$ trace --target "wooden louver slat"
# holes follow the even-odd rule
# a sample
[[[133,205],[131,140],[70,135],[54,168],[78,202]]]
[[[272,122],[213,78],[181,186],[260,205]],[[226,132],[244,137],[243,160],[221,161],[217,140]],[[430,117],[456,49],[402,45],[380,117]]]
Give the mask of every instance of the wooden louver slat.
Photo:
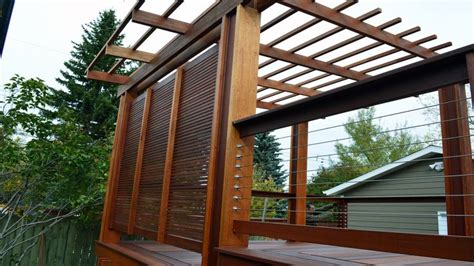
[[[131,105],[126,133],[125,142],[120,168],[120,174],[118,178],[116,195],[114,207],[113,228],[118,231],[126,233],[128,232],[128,228],[131,200],[137,155],[144,105],[144,95],[137,97]]]

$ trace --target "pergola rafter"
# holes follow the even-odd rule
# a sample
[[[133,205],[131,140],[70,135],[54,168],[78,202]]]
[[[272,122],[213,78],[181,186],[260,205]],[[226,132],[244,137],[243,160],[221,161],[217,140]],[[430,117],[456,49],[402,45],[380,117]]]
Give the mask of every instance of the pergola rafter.
[[[414,27],[396,34],[391,33],[385,30],[402,22],[401,18],[395,18],[374,27],[366,21],[382,13],[382,9],[376,8],[356,17],[352,17],[341,12],[353,6],[357,1],[345,1],[331,9],[314,1],[298,0],[282,0],[276,1],[267,0],[263,1],[250,1],[245,4],[262,12],[276,2],[290,8],[260,26],[261,33],[284,24],[286,20],[304,13],[314,17],[306,22],[260,46],[260,54],[268,58],[259,64],[259,68],[263,70],[278,62],[287,62],[283,66],[259,76],[258,83],[257,107],[267,109],[276,107],[299,96],[308,97],[336,86],[340,82],[361,80],[369,77],[370,73],[417,57],[426,58],[435,55],[437,50],[447,47],[451,43],[445,43],[431,49],[426,48],[420,45],[436,39],[436,34],[414,41],[409,41],[403,38],[420,31],[420,27]],[[186,23],[169,17],[177,8],[183,4],[183,0],[177,0],[161,15],[139,9],[145,1],[141,0],[136,3],[111,38],[90,65],[88,71],[96,71],[88,74],[89,78],[120,84],[119,95],[131,89],[137,92],[142,91],[206,47],[218,41],[220,29],[220,17],[245,1],[238,0],[228,1],[217,1],[193,23]],[[130,21],[150,27],[130,48],[113,46],[113,41]],[[156,29],[159,29],[179,34],[156,54],[140,51],[139,48]],[[335,26],[288,49],[283,48],[284,42],[313,27],[322,22],[330,23]],[[306,56],[300,52],[348,30],[357,34],[344,39]],[[127,59],[144,63],[137,72],[127,78],[114,73]],[[110,69],[103,73],[93,68],[98,58],[105,55],[118,57],[117,63]],[[374,42],[339,55],[329,60],[321,60],[322,57],[354,44],[365,38],[371,38]],[[385,44],[394,48],[385,51],[371,54],[364,58],[343,66],[339,63],[379,48]],[[356,71],[354,68],[365,64],[369,65],[388,56],[392,56],[400,51],[407,52],[408,55]],[[273,92],[261,94],[268,89],[275,89]],[[304,67],[304,69],[294,72],[295,67]],[[313,71],[323,72],[314,76]]]

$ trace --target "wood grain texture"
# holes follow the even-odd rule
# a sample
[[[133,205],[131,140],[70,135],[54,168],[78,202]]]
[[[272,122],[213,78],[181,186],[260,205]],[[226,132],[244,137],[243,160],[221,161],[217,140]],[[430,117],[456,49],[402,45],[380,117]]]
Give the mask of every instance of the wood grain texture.
[[[474,194],[474,180],[472,162],[472,154],[471,141],[468,116],[469,117],[465,90],[464,84],[460,84],[440,89],[438,93],[440,106],[440,113],[443,153],[444,171],[445,175],[452,176],[460,176],[460,178],[445,178],[445,194],[450,195],[461,195],[465,194],[470,195]],[[471,196],[464,196],[462,197],[446,197],[446,209],[448,215],[474,215],[474,203]],[[474,217],[452,216],[448,216],[448,233],[451,235],[459,235],[474,236]]]
[[[113,215],[114,205],[114,201],[117,187],[117,183],[120,171],[121,159],[122,156],[129,113],[130,105],[133,99],[132,95],[128,93],[121,96],[115,132],[109,169],[109,174],[101,223],[100,241],[108,243],[117,243],[120,239],[120,233],[110,229],[110,226]]]
[[[92,70],[95,65],[99,59],[105,52],[106,46],[113,43],[116,39],[122,32],[123,30],[130,21],[134,10],[138,10],[144,4],[145,0],[138,0],[130,10],[125,17],[121,22],[116,28],[112,35],[109,38],[104,45],[91,62],[87,67],[87,71]]]
[[[140,133],[140,137],[138,147],[133,184],[133,188],[131,197],[130,210],[128,224],[128,234],[133,234],[134,232],[135,220],[137,211],[137,207],[138,199],[140,188],[140,184],[144,152],[147,133],[150,109],[151,105],[152,93],[153,92],[151,88],[149,88],[146,93],[142,120]]]
[[[289,199],[289,213],[288,222],[292,224],[305,225],[306,223],[306,198],[307,194],[306,190],[307,178],[308,143],[308,122],[305,122],[292,127],[291,137],[290,164],[290,174],[289,189],[290,193],[294,195],[295,199]]]
[[[160,210],[159,223],[158,233],[157,238],[159,242],[164,243],[165,237],[168,207],[169,191],[173,159],[174,146],[178,112],[179,102],[181,91],[182,86],[183,68],[181,67],[176,70],[175,82],[171,112],[168,137],[168,142],[167,146],[165,166],[163,176],[162,194]]]
[[[466,55],[466,62],[469,79],[470,89],[471,95],[471,103],[473,103],[471,108],[474,108],[474,97],[472,97],[473,94],[474,96],[474,53],[469,53],[467,54]]]
[[[268,79],[258,78],[258,85],[264,87],[276,89],[280,91],[286,92],[290,92],[299,95],[312,96],[317,94],[320,92],[293,85],[280,82]]]
[[[185,65],[181,93],[174,148],[174,152],[171,177],[166,234],[194,240],[202,242],[204,229],[209,181],[209,168],[211,148],[211,139],[213,127],[213,119],[218,53],[218,47],[214,46],[191,62]]]
[[[206,208],[202,246],[201,255],[202,253],[202,265],[208,265],[209,261],[209,255],[212,251],[211,244],[211,237],[213,221],[214,205],[215,204],[214,199],[215,189],[214,191],[218,171],[217,167],[222,127],[221,120],[225,81],[225,70],[227,62],[226,58],[228,46],[229,28],[230,19],[226,16],[222,19],[221,31],[221,35],[219,43],[219,52],[218,56],[214,104],[213,123],[211,137],[211,144],[209,162],[208,182]]]
[[[144,155],[140,180],[140,184],[139,195],[137,203],[137,211],[135,225],[134,229],[136,233],[149,239],[156,239],[159,223],[159,217],[163,179],[164,167],[165,163],[172,103],[174,86],[174,76],[170,76],[169,78],[156,84],[153,88],[152,100],[147,133],[147,139],[144,151]]]
[[[220,22],[223,16],[233,10],[238,5],[244,1],[240,0],[228,0],[219,2],[210,9],[206,14],[196,21],[191,29],[185,34],[179,36],[162,49],[158,57],[149,64],[140,67],[132,77],[132,81],[128,84],[119,88],[118,95],[130,89],[137,91],[145,89],[162,77],[169,73],[178,66],[185,63],[189,59],[201,51],[205,47],[209,45],[219,38],[219,31],[217,31],[217,36],[207,36],[210,38],[202,38],[213,31]],[[169,63],[173,63],[165,72],[160,69]],[[180,56],[186,54],[183,58]]]
[[[110,74],[110,73],[93,70],[89,70],[86,75],[87,79],[101,81],[114,84],[118,84],[121,85],[126,84],[131,80],[130,77],[122,75],[116,74]]]
[[[117,180],[117,187],[114,199],[113,223],[112,224],[114,229],[124,233],[128,233],[128,229],[131,205],[136,164],[138,157],[138,149],[140,138],[140,134],[143,116],[143,112],[145,99],[143,94],[134,99],[130,106],[129,116],[127,124],[125,141],[120,164],[120,173]]]
[[[142,51],[136,50],[130,48],[122,47],[114,45],[108,45],[106,48],[105,54],[126,59],[134,60],[147,63],[151,62],[155,56],[155,54]]]
[[[293,53],[280,49],[261,44],[260,45],[260,54],[265,56],[284,61],[298,65],[304,66],[316,70],[318,70],[356,80],[360,80],[368,77],[368,75],[359,72],[335,65],[330,64],[319,60]]]
[[[180,34],[184,34],[191,29],[192,25],[178,20],[162,16],[148,12],[140,10],[135,10],[132,15],[132,21],[136,23],[169,31]]]
[[[411,42],[396,36],[386,31],[381,30],[376,27],[334,10],[318,3],[312,1],[302,0],[281,0],[280,3],[289,7],[316,17],[353,31],[398,48],[411,54],[414,54],[423,58],[429,58],[436,54],[432,51],[421,46],[416,46]]]
[[[256,106],[257,108],[271,110],[269,109],[274,109],[280,107],[281,105],[268,102],[261,101],[257,101]]]
[[[383,232],[357,230],[322,227],[305,226],[276,223],[253,222],[247,221],[234,221],[234,230],[239,233],[246,234],[264,236],[272,238],[292,240],[297,241],[363,249],[431,257],[470,261],[474,261],[474,238],[468,237],[427,235],[403,233]]]
[[[246,188],[239,190],[239,195],[242,199],[237,204],[232,198],[236,193],[233,187],[235,184],[234,175],[237,174],[235,166],[237,162],[236,157],[239,151],[246,155],[240,163],[243,165],[251,165],[253,162],[253,137],[241,139],[239,133],[233,125],[232,121],[255,113],[256,109],[256,96],[260,29],[260,16],[257,10],[248,7],[238,6],[235,21],[235,30],[233,38],[233,46],[228,49],[235,55],[232,62],[232,70],[230,78],[229,104],[227,125],[225,125],[227,134],[225,143],[222,147],[225,151],[225,161],[223,178],[222,203],[221,208],[219,246],[246,246],[248,241],[247,236],[235,234],[232,228],[232,221],[236,219],[249,219],[249,214],[248,210],[250,206],[251,184],[251,178],[244,178],[239,181],[239,185]],[[252,167],[247,167],[238,172],[242,176],[252,176]],[[239,143],[245,147],[240,151],[236,148]],[[234,206],[240,208],[240,211],[233,211]]]
[[[156,260],[152,257],[124,247],[118,244],[110,244],[97,241],[95,250],[97,255],[100,258],[99,261],[102,265],[125,266],[136,266],[151,265],[155,266],[168,265]]]

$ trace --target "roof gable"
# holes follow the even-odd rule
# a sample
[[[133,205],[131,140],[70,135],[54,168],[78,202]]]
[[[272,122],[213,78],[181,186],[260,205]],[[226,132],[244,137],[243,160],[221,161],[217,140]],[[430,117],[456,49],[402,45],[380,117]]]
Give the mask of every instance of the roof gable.
[[[430,157],[438,154],[442,154],[442,148],[437,146],[428,146],[428,147],[395,161],[386,165],[371,171],[365,174],[350,180],[337,186],[323,192],[325,195],[332,196],[339,194],[343,192],[354,188],[361,185],[365,181],[379,178],[388,174],[406,167],[414,163],[413,160],[422,159]]]

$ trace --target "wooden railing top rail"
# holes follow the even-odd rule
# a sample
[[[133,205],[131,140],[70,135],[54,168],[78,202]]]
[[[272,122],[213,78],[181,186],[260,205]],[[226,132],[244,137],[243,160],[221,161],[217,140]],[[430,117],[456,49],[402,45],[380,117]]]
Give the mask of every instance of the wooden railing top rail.
[[[468,82],[470,77],[474,79],[472,62],[471,58],[474,51],[474,43],[467,46],[418,62],[360,81],[288,104],[263,113],[257,114],[234,122],[235,127],[239,130],[241,137],[244,137],[329,116],[396,100],[430,92],[449,85]]]
[[[342,202],[363,203],[378,202],[376,203],[387,202],[395,202],[399,203],[404,202],[445,202],[445,196],[430,195],[426,196],[364,196],[342,197],[332,197],[320,195],[308,194],[305,198],[309,201],[313,200],[323,202]],[[252,190],[252,197],[268,198],[291,199],[296,198],[294,193],[268,191]]]

